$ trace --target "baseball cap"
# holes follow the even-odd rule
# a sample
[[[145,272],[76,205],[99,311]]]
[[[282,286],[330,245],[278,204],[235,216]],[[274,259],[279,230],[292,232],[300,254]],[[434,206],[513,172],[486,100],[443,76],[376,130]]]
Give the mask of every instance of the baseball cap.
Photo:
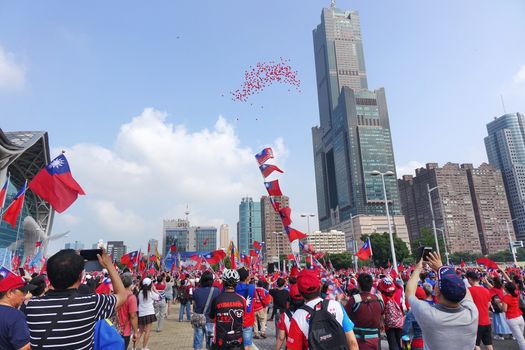
[[[142,285],[147,286],[151,284],[152,282],[153,281],[149,278],[147,277],[142,280]]]
[[[290,288],[289,294],[292,300],[303,300],[303,298],[299,290],[299,288],[297,284],[293,284]]]
[[[315,270],[304,269],[299,272],[297,279],[298,290],[302,293],[307,294],[315,292],[319,290],[321,286],[321,283],[318,274]]]
[[[452,267],[447,266],[443,266],[439,268],[438,272],[439,288],[442,295],[448,300],[456,303],[460,301],[465,297],[466,293],[466,287],[462,279],[457,275]]]
[[[0,274],[4,278],[0,282],[0,292],[5,292],[12,289],[18,289],[22,291],[27,292],[31,291],[37,288],[36,286],[27,283],[22,277],[15,274],[6,269],[1,269]]]
[[[393,280],[389,277],[383,277],[380,281],[378,287],[378,289],[382,292],[387,294],[394,293],[396,289],[395,284],[394,286]]]

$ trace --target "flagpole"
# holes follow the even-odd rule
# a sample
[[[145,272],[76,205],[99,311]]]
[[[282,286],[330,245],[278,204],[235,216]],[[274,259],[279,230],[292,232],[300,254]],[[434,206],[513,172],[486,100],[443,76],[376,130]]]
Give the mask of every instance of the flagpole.
[[[17,233],[15,241],[15,254],[16,254],[19,235],[20,230],[21,222],[25,201],[25,194],[27,190],[27,180],[25,180],[24,188],[24,192],[20,195],[24,195],[24,198],[21,205],[21,209],[19,215],[19,221],[17,229]]]

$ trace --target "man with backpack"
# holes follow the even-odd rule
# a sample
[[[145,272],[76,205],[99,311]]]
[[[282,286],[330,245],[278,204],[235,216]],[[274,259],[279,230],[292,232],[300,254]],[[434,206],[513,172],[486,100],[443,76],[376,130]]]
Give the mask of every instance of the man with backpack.
[[[383,300],[379,294],[372,294],[371,291],[373,284],[373,278],[370,274],[362,273],[356,278],[360,293],[353,295],[347,303],[345,309],[350,319],[355,325],[354,332],[358,342],[360,350],[378,350],[380,345],[379,333],[381,324],[382,315],[384,311],[384,307]]]
[[[287,348],[291,350],[305,350],[310,349],[321,350],[325,349],[336,350],[358,350],[358,344],[353,331],[354,325],[339,302],[332,300],[323,300],[320,296],[321,280],[316,270],[303,269],[299,274],[297,278],[297,284],[300,292],[305,300],[305,304],[294,313],[290,327],[287,342]]]
[[[179,315],[179,322],[183,322],[184,318],[184,313],[186,312],[187,321],[190,322],[191,314],[191,290],[192,286],[189,279],[183,279],[179,288],[178,295],[178,299],[181,305]]]
[[[266,338],[267,312],[267,307],[271,301],[271,297],[268,292],[264,287],[264,283],[262,280],[258,280],[255,292],[254,303],[253,307],[254,307],[255,322],[254,323],[254,339]]]

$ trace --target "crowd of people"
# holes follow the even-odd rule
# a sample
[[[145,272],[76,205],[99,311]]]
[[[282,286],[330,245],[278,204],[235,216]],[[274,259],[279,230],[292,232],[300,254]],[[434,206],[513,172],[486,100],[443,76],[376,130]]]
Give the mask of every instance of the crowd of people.
[[[290,273],[272,273],[254,272],[247,268],[199,271],[163,272],[141,276],[128,269],[119,272],[105,251],[98,259],[103,269],[100,273],[89,274],[84,271],[84,259],[75,250],[62,250],[48,259],[46,275],[20,276],[10,272],[0,272],[0,349],[102,349],[97,322],[110,319],[121,343],[109,349],[147,349],[152,330],[160,332],[173,304],[180,304],[178,322],[189,322],[193,328],[193,349],[250,349],[254,339],[268,338],[267,323],[275,322],[275,349],[323,349],[380,350],[381,338],[385,337],[390,350],[449,349],[479,349],[482,344],[488,349],[493,349],[493,339],[514,339],[521,350],[525,350],[525,289],[522,276],[524,271],[518,268],[500,268],[488,271],[478,266],[466,267],[443,266],[439,255],[431,253],[425,262],[421,261],[399,275],[391,269],[362,268],[358,271],[349,270],[327,271],[322,268],[292,268]],[[336,288],[328,288],[327,272],[336,280]]]

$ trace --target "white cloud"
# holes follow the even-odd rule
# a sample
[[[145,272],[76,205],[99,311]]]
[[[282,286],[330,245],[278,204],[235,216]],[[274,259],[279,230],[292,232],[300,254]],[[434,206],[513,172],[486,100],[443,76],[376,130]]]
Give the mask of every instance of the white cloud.
[[[83,225],[70,228],[71,222],[59,214],[55,216],[57,230],[72,229],[70,240],[83,240],[88,246],[101,238],[108,240],[125,240],[134,248],[145,247],[149,238],[161,238],[162,219],[183,218],[187,203],[190,207],[190,220],[192,224],[218,226],[222,223],[228,223],[233,230],[238,219],[238,206],[242,197],[251,196],[257,199],[265,192],[254,155],[257,151],[241,145],[233,126],[220,116],[212,128],[190,132],[184,125],[169,123],[167,113],[147,107],[140,115],[121,126],[113,147],[108,148],[95,144],[81,143],[68,148],[56,148],[56,153],[65,149],[73,175],[85,190],[86,196],[79,199],[67,213],[82,220]],[[289,154],[282,139],[277,139],[272,146],[280,160]]]
[[[7,51],[0,46],[0,90],[4,89],[7,90],[17,90],[23,88],[25,84],[25,76],[26,74],[25,67],[19,63],[16,62],[13,54]]]
[[[415,175],[415,170],[418,168],[424,167],[426,165],[425,164],[418,161],[412,160],[410,161],[409,161],[405,164],[399,165],[399,163],[396,167],[396,174],[398,178],[400,178],[404,175]]]
[[[525,64],[523,65],[522,65],[516,74],[513,79],[514,83],[519,84],[525,82]]]

